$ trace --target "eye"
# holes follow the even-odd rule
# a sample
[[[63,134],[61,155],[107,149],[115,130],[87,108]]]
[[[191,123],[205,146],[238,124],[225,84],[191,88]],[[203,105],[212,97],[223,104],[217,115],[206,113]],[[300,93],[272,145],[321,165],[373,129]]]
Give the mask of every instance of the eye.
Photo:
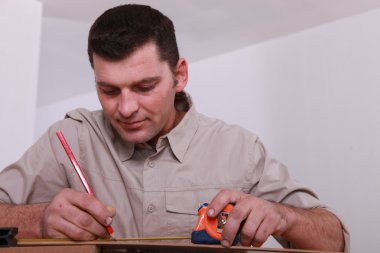
[[[115,96],[119,94],[120,92],[120,90],[118,89],[112,89],[104,88],[100,88],[100,91],[104,94],[108,96]]]
[[[156,85],[154,84],[147,84],[143,85],[140,85],[135,87],[134,90],[137,92],[145,93],[151,91],[155,88]]]

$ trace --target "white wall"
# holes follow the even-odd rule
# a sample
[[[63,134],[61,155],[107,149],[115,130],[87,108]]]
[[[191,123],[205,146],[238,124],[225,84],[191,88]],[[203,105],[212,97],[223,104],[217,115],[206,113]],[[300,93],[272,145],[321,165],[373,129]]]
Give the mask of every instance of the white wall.
[[[87,51],[87,37],[91,24],[86,22],[81,22],[55,18],[44,17],[42,21],[41,55],[39,75],[38,104],[37,102],[38,109],[36,119],[36,126],[34,134],[36,140],[51,124],[58,120],[62,119],[67,112],[78,107],[83,107],[94,110],[100,109],[100,105],[96,97],[95,88],[94,75],[88,60]],[[74,88],[76,94],[84,94],[90,87],[94,87],[94,92],[66,99],[55,101],[58,98],[66,98],[74,92],[68,90]],[[68,87],[67,92],[60,92],[56,95],[56,89],[57,85]],[[50,95],[54,92],[54,96]]]
[[[101,108],[99,101],[98,102],[96,91],[90,93],[65,100],[59,101],[48,105],[40,106],[37,111],[36,120],[35,139],[39,138],[47,129],[51,125],[55,122],[59,120],[63,119],[66,113],[72,110],[80,107],[85,108],[91,110],[97,110]]]
[[[34,0],[2,0],[0,3],[0,80],[1,89],[0,96],[0,106],[1,110],[0,117],[1,126],[0,137],[0,170],[20,157],[21,155],[34,140],[35,115],[36,107],[37,79],[39,56],[39,48],[41,28],[42,11],[42,7],[41,3]]]
[[[91,24],[87,22],[81,22],[55,18],[44,17],[42,21],[41,54],[40,63],[38,95],[37,104],[38,107],[57,102],[57,100],[63,100],[75,94],[83,94],[91,90],[94,85],[94,78],[91,67],[89,63],[87,52],[87,37]],[[64,89],[57,89],[57,83],[63,87],[67,87]]]
[[[315,189],[322,200],[340,213],[351,232],[352,252],[377,252],[377,233],[380,222],[380,183],[380,147],[377,143],[380,139],[380,70],[380,9],[312,29],[195,63],[190,64],[190,81],[187,89],[192,95],[198,110],[206,114],[224,119],[228,122],[240,124],[257,133],[261,136],[269,151],[275,157],[287,164],[296,178]],[[38,108],[38,135],[57,118],[62,118],[65,111],[80,106],[99,107],[94,93]]]

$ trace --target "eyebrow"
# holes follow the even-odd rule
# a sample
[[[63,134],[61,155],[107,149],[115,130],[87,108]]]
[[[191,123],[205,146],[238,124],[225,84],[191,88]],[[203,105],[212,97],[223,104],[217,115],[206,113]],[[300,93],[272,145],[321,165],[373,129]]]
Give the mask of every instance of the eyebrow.
[[[129,85],[133,86],[142,84],[146,83],[153,82],[161,80],[161,77],[159,76],[152,76],[154,77],[150,77],[139,80],[129,84]],[[99,81],[99,82],[95,80],[96,85],[101,86],[107,87],[112,86],[117,86],[110,83]]]

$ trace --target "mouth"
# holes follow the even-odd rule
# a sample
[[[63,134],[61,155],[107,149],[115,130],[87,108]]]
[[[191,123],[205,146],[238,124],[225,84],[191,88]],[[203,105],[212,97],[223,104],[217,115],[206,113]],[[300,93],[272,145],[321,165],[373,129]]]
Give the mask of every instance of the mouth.
[[[139,128],[143,125],[144,121],[144,120],[127,121],[123,121],[119,120],[118,121],[119,124],[122,128],[132,130],[130,129],[135,129]]]

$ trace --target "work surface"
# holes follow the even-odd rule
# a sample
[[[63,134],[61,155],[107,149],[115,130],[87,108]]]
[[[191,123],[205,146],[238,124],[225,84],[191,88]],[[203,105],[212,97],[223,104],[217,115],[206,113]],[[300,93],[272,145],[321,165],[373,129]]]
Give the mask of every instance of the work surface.
[[[100,253],[122,253],[126,252],[141,253],[181,252],[179,253],[204,252],[226,253],[235,252],[251,252],[255,253],[280,252],[309,253],[324,252],[322,251],[292,250],[284,249],[262,248],[235,246],[231,248],[224,248],[219,245],[200,245],[189,243],[177,243],[141,241],[118,241],[102,240],[83,242],[77,242],[65,240],[55,240],[45,239],[41,240],[25,239],[20,241],[19,239],[18,246],[6,248],[1,248],[1,253],[22,253],[26,252],[31,253],[41,252],[48,253]]]

